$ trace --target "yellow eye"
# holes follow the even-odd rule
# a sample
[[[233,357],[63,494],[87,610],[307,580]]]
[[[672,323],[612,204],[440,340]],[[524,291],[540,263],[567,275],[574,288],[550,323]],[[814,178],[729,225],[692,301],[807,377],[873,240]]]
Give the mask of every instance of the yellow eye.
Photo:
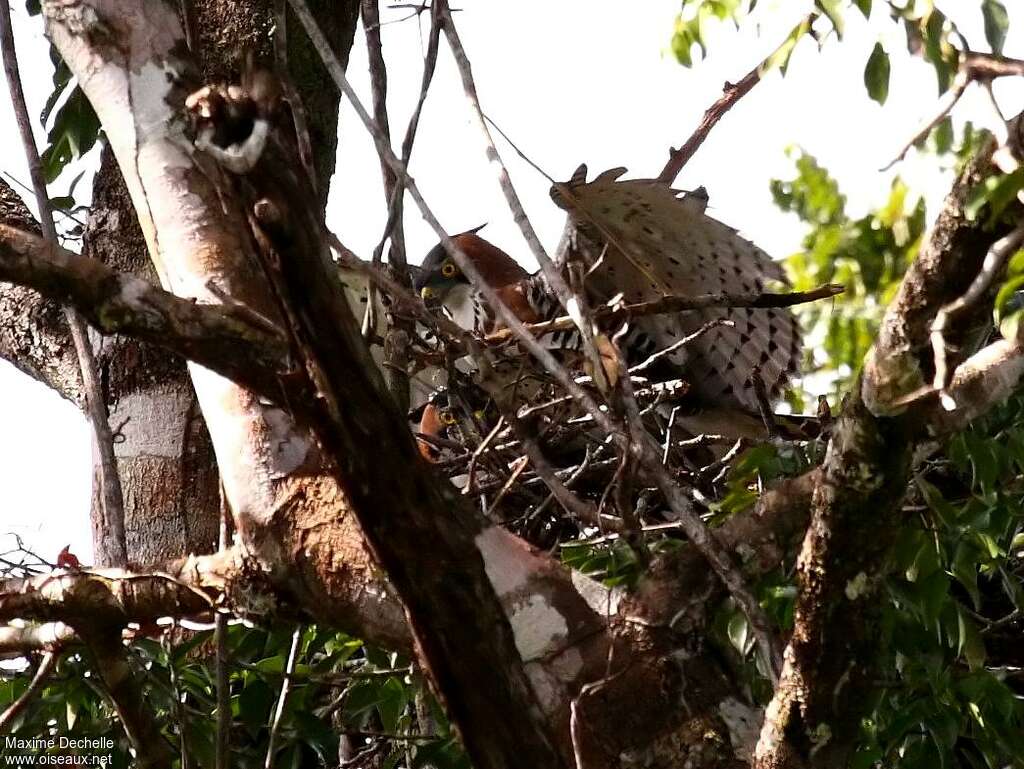
[[[457,420],[454,414],[450,411],[444,411],[441,416],[441,420],[443,424],[450,426],[455,424]]]
[[[458,271],[457,267],[454,263],[450,261],[446,261],[441,268],[441,274],[446,278],[451,278],[455,276]]]

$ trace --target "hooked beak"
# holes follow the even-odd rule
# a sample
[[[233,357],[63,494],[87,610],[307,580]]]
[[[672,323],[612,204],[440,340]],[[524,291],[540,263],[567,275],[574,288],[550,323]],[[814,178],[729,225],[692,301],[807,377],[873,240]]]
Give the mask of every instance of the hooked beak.
[[[438,292],[432,287],[428,285],[424,285],[420,290],[420,296],[425,302],[434,299],[438,298]]]

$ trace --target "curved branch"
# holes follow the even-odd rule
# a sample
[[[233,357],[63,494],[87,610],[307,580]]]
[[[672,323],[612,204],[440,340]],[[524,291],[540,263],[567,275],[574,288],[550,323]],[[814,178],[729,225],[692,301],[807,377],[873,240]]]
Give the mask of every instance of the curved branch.
[[[161,346],[203,365],[272,399],[280,398],[281,387],[278,377],[288,370],[286,343],[278,331],[268,322],[239,304],[205,305],[177,297],[137,277],[120,273],[98,262],[52,245],[39,236],[0,223],[0,279],[35,289],[42,295],[74,306],[101,332],[107,334],[121,333]]]

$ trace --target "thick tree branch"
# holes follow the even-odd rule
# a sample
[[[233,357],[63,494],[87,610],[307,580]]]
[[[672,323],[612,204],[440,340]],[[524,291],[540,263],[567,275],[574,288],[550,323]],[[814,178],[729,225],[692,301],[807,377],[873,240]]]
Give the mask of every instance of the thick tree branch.
[[[77,359],[63,313],[57,304],[22,286],[4,284],[0,289],[0,355],[30,377],[41,382],[69,400],[80,404],[81,396],[81,378]],[[41,231],[37,222],[19,195],[0,177],[0,223],[40,235]]]
[[[1007,223],[997,223],[990,228],[983,213],[971,220],[964,209],[970,193],[981,181],[995,171],[991,160],[996,148],[994,140],[967,164],[948,196],[918,255],[903,280],[882,321],[876,343],[866,358],[861,383],[864,402],[870,411],[878,416],[902,414],[914,399],[931,384],[934,372],[930,343],[932,324],[939,311],[963,295],[980,272],[986,256],[993,243],[1013,228]],[[971,331],[988,325],[987,309],[977,314],[965,313],[945,341],[952,349],[969,347]]]
[[[1004,401],[1020,388],[1024,377],[1024,341],[1019,333],[1017,339],[999,340],[989,345],[958,366],[946,391],[957,407],[952,410],[947,409],[936,400],[932,401],[930,410],[925,412],[922,418],[934,435],[946,435],[965,428],[974,419],[983,415],[994,406]]]
[[[97,261],[77,255],[30,233],[0,223],[0,279],[35,289],[44,296],[74,306],[101,332],[126,334],[160,346],[201,364],[249,387],[276,401],[281,395],[280,377],[288,371],[287,348],[283,336],[269,323],[239,304],[205,305],[179,298],[137,277],[119,273]]]
[[[55,651],[67,644],[79,641],[72,627],[60,622],[0,627],[0,659],[9,659],[40,651]]]

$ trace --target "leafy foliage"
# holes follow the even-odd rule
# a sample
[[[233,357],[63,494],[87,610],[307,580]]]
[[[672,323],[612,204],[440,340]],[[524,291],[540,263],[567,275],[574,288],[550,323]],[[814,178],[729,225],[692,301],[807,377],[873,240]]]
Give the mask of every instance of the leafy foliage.
[[[947,16],[929,0],[816,0],[813,14],[795,26],[786,39],[766,61],[765,72],[778,68],[785,74],[792,53],[803,38],[810,37],[822,45],[832,36],[841,42],[850,13],[857,12],[880,30],[895,24],[903,28],[908,52],[925,60],[934,67],[939,93],[950,89],[959,65],[960,50],[974,50]],[[757,0],[682,0],[670,44],[671,50],[681,64],[690,67],[707,55],[707,42],[712,26],[729,21],[738,29],[757,7]],[[868,94],[882,105],[886,100],[891,71],[888,52],[877,42],[865,62],[864,79]],[[1009,28],[1009,16],[1002,0],[982,0],[980,7],[986,40],[993,53],[1001,54]]]
[[[925,463],[905,504],[912,515],[896,547],[881,640],[890,677],[864,727],[865,741],[855,765],[868,767],[879,761],[904,767],[932,765],[974,767],[1019,765],[1024,752],[1024,707],[1016,671],[1020,669],[1020,613],[1024,604],[1023,567],[1020,549],[1024,541],[1024,398],[1017,398],[954,439],[946,452]]]
[[[846,201],[834,179],[813,158],[794,149],[796,176],[790,180],[771,182],[772,195],[781,210],[795,214],[810,226],[803,242],[804,250],[788,258],[787,266],[795,287],[802,291],[829,281],[843,284],[847,290],[830,304],[814,303],[798,309],[807,340],[807,372],[816,372],[836,395],[845,391],[875,336],[884,308],[894,293],[905,270],[917,251],[926,226],[924,201],[909,190],[906,184],[896,178],[883,207],[855,220],[846,213]]]
[[[468,765],[443,713],[407,659],[366,646],[349,636],[308,627],[302,633],[299,654],[279,728],[274,767],[336,766],[341,728],[357,737],[354,749],[380,753],[384,767],[431,765],[440,769],[463,769]],[[142,683],[148,701],[171,744],[179,745],[183,734],[191,766],[215,767],[216,691],[212,630],[188,633],[177,629],[161,640],[142,638],[128,646],[130,666]],[[257,630],[238,624],[229,628],[232,766],[263,768],[291,641],[290,629]],[[66,653],[47,687],[12,724],[11,736],[27,740],[43,737],[109,737],[115,746],[110,750],[84,750],[83,755],[108,755],[113,767],[132,766],[127,741],[84,650]],[[0,680],[0,710],[14,701],[28,685],[27,675]],[[19,755],[70,754],[61,747],[18,750]]]
[[[1024,398],[1018,397],[958,436],[923,465],[905,501],[905,516],[887,584],[879,648],[885,672],[871,715],[862,723],[864,739],[853,766],[982,767],[1021,765],[1024,714],[1018,677],[1024,568],[1020,560],[1024,534]],[[883,308],[918,249],[925,227],[924,203],[896,178],[883,205],[860,219],[849,218],[839,185],[811,156],[794,151],[795,177],[771,183],[776,203],[808,224],[803,251],[787,259],[788,270],[798,288],[829,280],[848,286],[831,308],[809,306],[801,309],[815,355],[812,368],[841,391],[846,389],[873,338]],[[998,177],[974,192],[969,208],[977,215],[996,216],[1021,187],[1016,178]],[[949,129],[940,126],[928,140],[938,162],[968,156],[982,138],[969,125],[959,147],[954,149]],[[1017,319],[1024,258],[1017,254],[998,297],[997,316]]]

